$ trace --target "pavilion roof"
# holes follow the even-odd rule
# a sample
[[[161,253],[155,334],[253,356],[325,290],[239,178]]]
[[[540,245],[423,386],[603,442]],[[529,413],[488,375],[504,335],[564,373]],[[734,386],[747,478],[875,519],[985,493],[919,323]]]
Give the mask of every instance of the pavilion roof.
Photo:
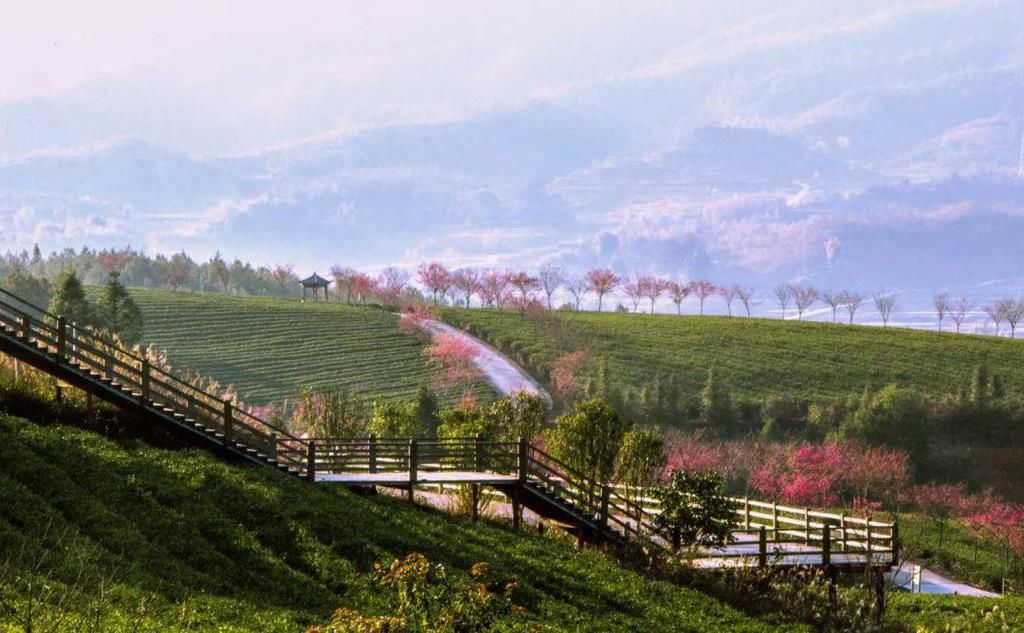
[[[300,280],[300,282],[303,286],[310,287],[327,287],[331,281],[319,276],[315,271],[312,275],[304,279]]]

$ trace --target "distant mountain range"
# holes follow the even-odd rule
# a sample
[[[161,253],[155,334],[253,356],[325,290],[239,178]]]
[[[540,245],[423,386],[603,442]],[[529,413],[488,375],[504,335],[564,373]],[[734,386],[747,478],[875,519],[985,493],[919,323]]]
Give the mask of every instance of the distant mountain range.
[[[158,141],[166,104],[120,102],[121,120],[97,105],[113,97],[87,92],[0,106],[0,248],[117,245],[209,255],[216,250],[257,261],[294,263],[303,270],[341,263],[369,268],[439,259],[458,265],[535,267],[548,260],[576,270],[603,263],[624,273],[654,272],[768,287],[785,280],[835,287],[902,289],[920,298],[941,287],[1018,294],[1024,214],[1024,13],[1009,3],[952,4],[950,9],[891,21],[878,28],[850,28],[825,37],[795,37],[792,44],[742,46],[706,64],[669,64],[451,122],[384,127],[342,137],[328,134],[248,153],[200,157]]]

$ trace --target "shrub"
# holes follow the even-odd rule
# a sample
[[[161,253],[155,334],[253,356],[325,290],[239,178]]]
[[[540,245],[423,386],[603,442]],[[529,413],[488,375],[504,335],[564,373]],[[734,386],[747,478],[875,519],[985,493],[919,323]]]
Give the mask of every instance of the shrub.
[[[655,528],[667,538],[686,547],[706,547],[723,546],[732,540],[732,533],[736,520],[736,503],[724,494],[724,480],[720,474],[709,472],[699,473],[680,471],[673,474],[667,486],[656,489],[655,494],[661,506],[661,513],[654,518]]]

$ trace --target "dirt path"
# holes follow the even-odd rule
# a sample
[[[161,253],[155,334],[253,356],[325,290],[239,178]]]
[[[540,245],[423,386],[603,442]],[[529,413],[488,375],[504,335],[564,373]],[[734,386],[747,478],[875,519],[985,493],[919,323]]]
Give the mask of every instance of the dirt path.
[[[439,321],[426,319],[419,325],[433,336],[446,334],[457,337],[474,346],[477,350],[477,354],[473,361],[490,384],[503,395],[507,395],[524,392],[540,396],[551,407],[552,397],[544,388],[516,363],[493,347],[460,329]]]

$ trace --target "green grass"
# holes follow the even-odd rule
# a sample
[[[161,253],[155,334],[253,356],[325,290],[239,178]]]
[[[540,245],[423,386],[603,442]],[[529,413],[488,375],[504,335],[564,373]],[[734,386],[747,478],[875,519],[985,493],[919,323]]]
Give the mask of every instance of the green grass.
[[[144,342],[167,352],[170,361],[175,368],[192,369],[225,385],[233,385],[247,404],[262,405],[293,399],[302,386],[341,387],[355,390],[369,399],[412,400],[419,385],[430,382],[431,370],[423,353],[424,343],[416,337],[399,331],[397,316],[377,308],[330,304],[302,303],[290,299],[243,297],[149,289],[131,289],[131,294],[143,312]],[[474,391],[485,400],[493,391],[482,383]]]
[[[962,523],[951,519],[947,525],[940,545],[938,524],[926,517],[907,513],[900,516],[900,533],[906,553],[917,563],[935,572],[993,591],[1002,591],[1002,578],[1007,575],[1005,554],[996,544],[973,538]]]
[[[889,613],[891,619],[902,623],[911,630],[921,633],[1008,633],[1018,631],[1024,622],[1024,598],[1014,597],[992,598],[978,598],[913,594],[893,594],[890,600]]]
[[[487,524],[475,524],[391,498],[358,496],[341,488],[311,485],[261,468],[228,466],[199,451],[160,451],[134,442],[116,443],[89,432],[64,426],[39,426],[11,416],[0,416],[0,567],[8,581],[0,583],[0,631],[16,630],[30,594],[24,580],[48,578],[47,586],[55,590],[41,617],[48,622],[62,611],[53,604],[82,567],[76,562],[85,551],[90,562],[82,593],[72,593],[66,618],[57,631],[86,631],[100,576],[107,576],[111,602],[103,614],[100,630],[301,631],[309,624],[324,621],[334,609],[346,605],[370,614],[394,607],[368,582],[375,562],[418,551],[462,575],[474,562],[487,560],[498,575],[518,582],[512,599],[526,610],[501,622],[504,630],[518,630],[541,624],[542,630],[659,631],[805,631],[777,616],[755,619],[695,590],[651,580],[621,568],[598,553],[578,550],[552,539]],[[45,550],[50,558],[33,570]],[[51,630],[38,621],[36,630]]]
[[[543,318],[524,316],[514,312],[474,309],[447,309],[443,317],[452,324],[471,330],[528,365],[534,372],[543,376],[553,359],[566,350],[587,349],[593,358],[605,358],[612,386],[638,388],[650,380],[669,376],[678,381],[684,394],[697,394],[711,368],[742,397],[757,398],[780,391],[811,400],[831,400],[858,393],[865,387],[896,383],[930,393],[953,391],[970,378],[977,363],[985,357],[992,372],[1003,374],[1012,389],[1024,386],[1024,341],[901,329],[762,319],[579,312],[558,312]]]

